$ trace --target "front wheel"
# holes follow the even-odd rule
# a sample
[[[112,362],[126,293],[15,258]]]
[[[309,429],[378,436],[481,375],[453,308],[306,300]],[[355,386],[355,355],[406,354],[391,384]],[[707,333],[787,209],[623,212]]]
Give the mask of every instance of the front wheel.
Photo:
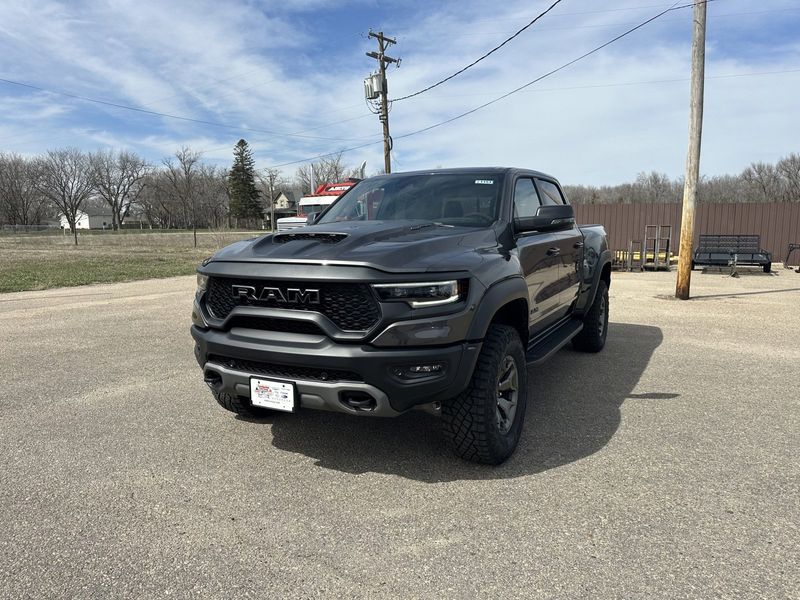
[[[594,301],[584,318],[584,329],[572,339],[573,347],[577,350],[587,352],[599,352],[604,347],[607,335],[609,298],[608,287],[605,281],[601,279],[598,283],[598,288],[596,292]]]
[[[453,445],[455,452],[464,459],[479,463],[497,465],[506,460],[515,450],[521,435],[527,403],[527,376],[525,355],[519,334],[513,327],[502,325],[491,325],[485,339],[469,385],[459,396],[443,403],[442,412],[445,433]]]
[[[763,265],[763,272],[766,273],[770,273],[771,271],[771,263],[767,263]]]

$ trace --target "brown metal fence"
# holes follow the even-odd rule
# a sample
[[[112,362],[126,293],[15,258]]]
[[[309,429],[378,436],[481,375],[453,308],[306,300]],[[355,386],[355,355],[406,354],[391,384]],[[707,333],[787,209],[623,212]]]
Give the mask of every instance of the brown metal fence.
[[[784,261],[789,243],[800,243],[800,203],[717,203],[698,205],[695,217],[695,245],[700,234],[757,234],[761,236],[761,247],[772,253],[774,263]],[[627,250],[630,240],[642,240],[646,225],[672,225],[672,251],[678,254],[681,214],[681,205],[676,203],[664,204],[575,204],[576,218],[580,224],[600,223],[604,225],[609,235],[609,245],[614,250]],[[800,254],[795,251],[789,263],[795,265],[800,264]]]

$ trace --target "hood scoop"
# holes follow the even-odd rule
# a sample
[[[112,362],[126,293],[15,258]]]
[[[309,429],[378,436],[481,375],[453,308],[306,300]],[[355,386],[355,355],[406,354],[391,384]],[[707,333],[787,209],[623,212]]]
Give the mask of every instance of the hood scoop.
[[[293,241],[316,241],[321,243],[334,244],[339,242],[348,237],[348,234],[335,232],[290,232],[288,233],[281,233],[275,234],[272,238],[273,243],[278,244],[282,244]]]

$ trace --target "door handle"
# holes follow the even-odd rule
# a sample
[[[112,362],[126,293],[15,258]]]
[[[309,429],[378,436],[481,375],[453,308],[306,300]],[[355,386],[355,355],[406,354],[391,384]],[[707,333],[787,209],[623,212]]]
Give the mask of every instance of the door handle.
[[[578,249],[579,249],[584,247],[584,243],[583,241],[579,241],[575,243],[574,242],[573,248]]]
[[[561,253],[560,252],[560,248],[556,247],[552,247],[547,250],[547,255],[552,256],[556,256]]]

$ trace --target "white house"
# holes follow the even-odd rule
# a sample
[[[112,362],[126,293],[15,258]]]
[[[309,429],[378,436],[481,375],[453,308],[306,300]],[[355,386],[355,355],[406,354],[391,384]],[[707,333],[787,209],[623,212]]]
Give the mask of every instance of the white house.
[[[88,208],[77,212],[76,229],[108,229],[112,228],[112,214],[110,210],[101,208]],[[70,230],[70,227],[67,218],[62,214],[60,217],[60,225],[62,229]]]
[[[275,197],[275,207],[276,211],[280,210],[293,209],[295,208],[296,202],[293,192],[289,191],[279,191]]]

